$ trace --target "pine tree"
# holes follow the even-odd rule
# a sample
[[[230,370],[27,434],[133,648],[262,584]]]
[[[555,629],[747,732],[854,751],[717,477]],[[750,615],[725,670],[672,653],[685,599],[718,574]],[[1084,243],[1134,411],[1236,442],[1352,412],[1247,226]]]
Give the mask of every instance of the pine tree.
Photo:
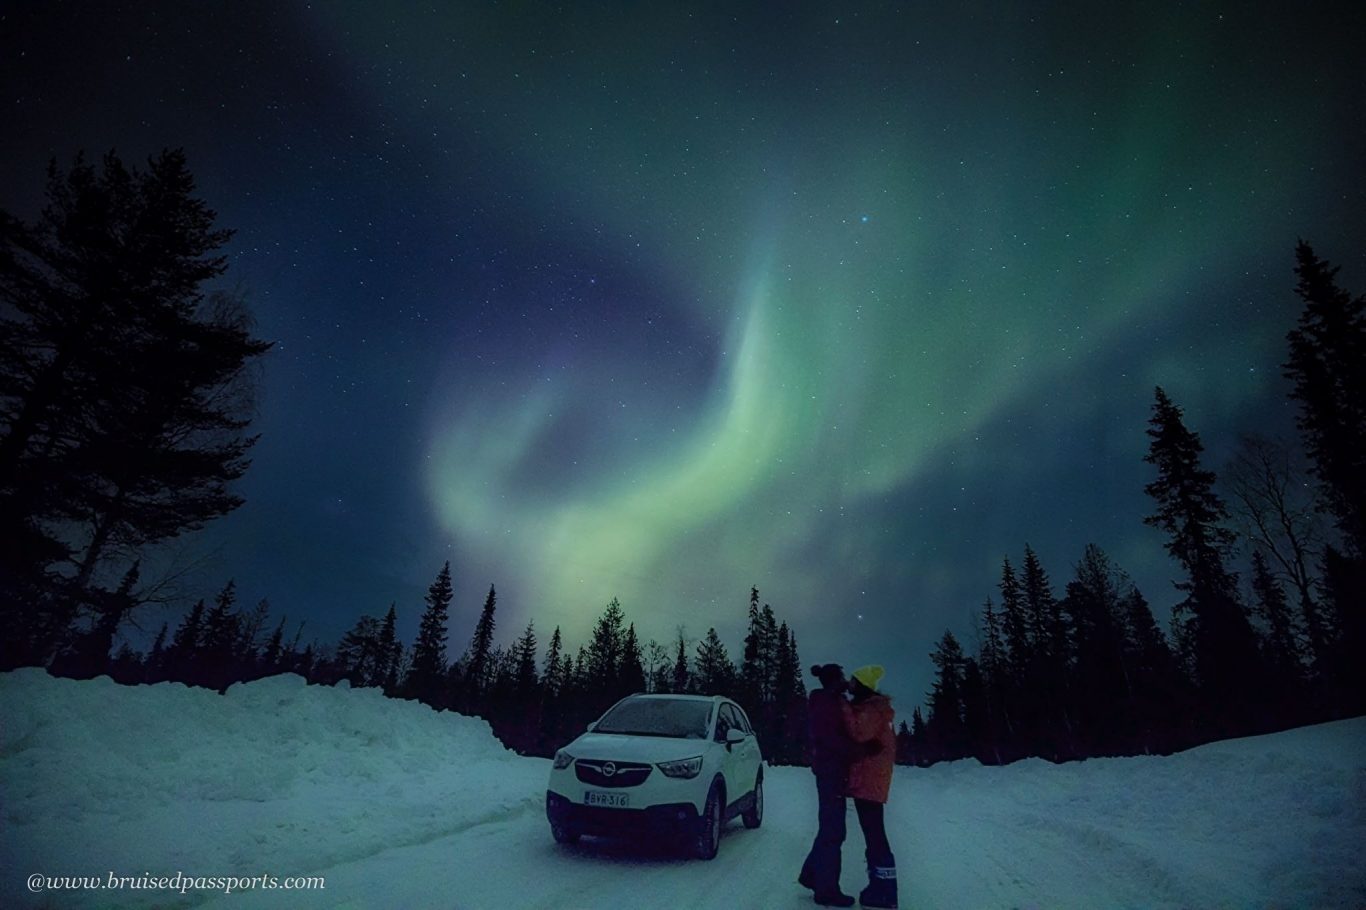
[[[910,732],[911,753],[910,762],[917,765],[924,766],[931,763],[927,751],[927,728],[920,707],[916,706],[913,711]]]
[[[689,693],[693,688],[686,649],[686,644],[681,626],[677,632],[677,646],[672,675],[672,693]]]
[[[997,765],[1005,761],[1005,749],[1010,720],[1007,711],[1009,687],[1009,670],[1005,657],[1001,629],[1001,617],[995,612],[992,600],[989,596],[983,605],[980,656],[979,665],[981,669],[986,715],[986,742],[983,750]]]
[[[533,621],[529,621],[524,633],[518,640],[513,652],[516,660],[515,684],[519,697],[528,700],[534,695],[539,682],[536,669],[537,643]]]
[[[990,690],[998,692],[1002,690],[1005,673],[1004,646],[1002,638],[1000,616],[995,612],[992,599],[988,596],[983,605],[982,624],[983,639],[981,649],[981,665]]]
[[[235,647],[235,660],[239,669],[239,679],[254,679],[260,676],[261,655],[258,644],[261,634],[269,618],[270,606],[268,599],[262,597],[251,612],[239,617],[238,632]]]
[[[592,681],[591,685],[599,691],[607,694],[612,702],[626,694],[621,687],[621,677],[625,632],[623,627],[624,615],[618,599],[614,597],[596,623],[588,648],[589,663],[587,669]]]
[[[1323,628],[1326,678],[1339,715],[1351,715],[1366,710],[1366,553],[1366,296],[1354,296],[1336,284],[1337,268],[1318,258],[1306,242],[1297,245],[1296,292],[1306,304],[1297,326],[1288,336],[1290,350],[1284,374],[1295,383],[1291,397],[1300,402],[1298,425],[1318,483],[1319,498],[1327,507],[1342,538],[1342,546],[1326,546],[1323,555],[1323,587],[1328,596],[1330,621],[1312,617],[1310,635]]]
[[[157,634],[145,662],[146,669],[144,681],[150,683],[162,682],[165,678],[168,649],[167,639],[169,632],[168,624],[164,622]]]
[[[1004,652],[1013,680],[1022,681],[1027,671],[1031,654],[1030,645],[1029,625],[1023,593],[1008,557],[1004,559],[999,587],[1002,599],[1002,620],[1005,637]]]
[[[736,671],[714,627],[709,629],[703,640],[699,645],[695,656],[696,670],[696,685],[699,693],[709,695],[730,695],[735,687]]]
[[[749,600],[748,625],[743,647],[739,686],[739,696],[742,706],[755,717],[759,716],[766,688],[766,668],[764,664],[766,645],[759,606],[759,594],[757,586],[752,586]]]
[[[1074,579],[1067,584],[1064,606],[1071,621],[1074,639],[1074,658],[1072,670],[1073,709],[1076,719],[1076,746],[1083,755],[1109,755],[1122,751],[1126,739],[1130,700],[1134,691],[1128,657],[1120,596],[1120,576],[1107,555],[1096,544],[1087,544],[1075,569]]]
[[[203,616],[205,609],[205,603],[202,599],[197,601],[175,632],[169,654],[169,669],[168,678],[174,681],[192,682],[191,674],[197,662],[203,631]]]
[[[387,694],[392,694],[397,684],[399,665],[402,659],[402,643],[398,640],[396,628],[396,604],[392,603],[381,625],[377,640],[376,656],[373,671],[368,682],[370,686],[381,688]]]
[[[143,681],[145,665],[141,657],[134,651],[128,642],[123,642],[109,663],[109,675],[112,680],[123,685],[133,685]]]
[[[546,650],[542,665],[540,690],[541,700],[540,724],[538,744],[542,754],[552,754],[561,739],[564,706],[566,658],[562,655],[563,647],[560,627],[556,626]]]
[[[1134,693],[1128,727],[1130,751],[1147,754],[1164,753],[1176,748],[1176,736],[1181,718],[1172,715],[1171,706],[1189,701],[1181,689],[1181,681],[1171,649],[1143,595],[1136,587],[1131,586],[1121,597],[1120,612],[1123,617],[1127,666],[1131,666]]]
[[[117,589],[109,592],[100,592],[94,597],[95,617],[93,627],[86,633],[75,636],[70,646],[56,657],[49,666],[49,672],[54,675],[82,679],[87,679],[109,672],[111,665],[111,653],[116,632],[122,620],[139,602],[134,590],[140,578],[140,561],[134,561],[123,577]]]
[[[632,623],[627,629],[623,642],[619,690],[624,695],[644,692],[646,683],[640,645]]]
[[[263,671],[268,675],[280,672],[283,655],[283,636],[286,619],[282,617],[267,644],[262,656]]]
[[[496,623],[495,617],[497,601],[495,586],[491,585],[464,659],[464,692],[466,709],[473,713],[481,713],[484,695],[491,686],[494,678],[492,657],[493,639]]]
[[[652,693],[665,693],[669,691],[672,672],[672,668],[667,648],[652,638],[648,643],[645,652],[646,672],[648,691]]]
[[[564,665],[562,655],[562,640],[560,627],[556,625],[544,657],[541,676],[543,688],[547,697],[553,697],[558,694],[563,682]]]
[[[778,625],[772,606],[766,603],[763,608],[760,615],[761,645],[760,663],[763,688],[761,693],[764,700],[769,701],[773,698],[776,681],[776,658],[778,643]]]
[[[1056,603],[1047,574],[1030,545],[1026,543],[1022,572],[1022,587],[1029,640],[1034,651],[1050,657],[1058,643],[1059,628],[1056,618]]]
[[[801,676],[800,659],[789,628],[784,621],[775,632],[775,645],[772,698],[772,716],[763,734],[766,739],[761,740],[765,751],[773,760],[785,763],[795,763],[801,760],[803,750],[806,745],[805,716],[805,691]]]
[[[362,615],[352,629],[345,634],[337,647],[334,659],[339,679],[346,679],[354,687],[372,685],[378,671],[381,652],[379,639],[380,633],[380,622],[371,615]]]
[[[1319,491],[1342,534],[1349,558],[1366,559],[1366,296],[1354,296],[1336,285],[1337,268],[1318,258],[1307,242],[1299,241],[1296,252],[1297,294],[1306,304],[1296,328],[1288,334],[1289,357],[1284,366],[1286,376],[1295,384],[1291,396],[1300,403],[1298,423],[1319,484]]]
[[[572,685],[580,695],[594,683],[589,658],[584,645],[580,645],[577,651],[575,661],[569,677]]]
[[[1266,631],[1264,649],[1269,667],[1281,686],[1291,686],[1299,681],[1302,671],[1302,657],[1299,644],[1300,633],[1282,587],[1271,571],[1264,555],[1260,550],[1254,550],[1252,558],[1253,572],[1251,582],[1254,594],[1254,611],[1264,624]]]
[[[1145,461],[1157,467],[1158,477],[1144,488],[1158,509],[1143,521],[1168,533],[1167,550],[1185,569],[1188,579],[1177,587],[1186,592],[1196,676],[1206,697],[1210,723],[1223,733],[1244,731],[1252,713],[1248,703],[1257,701],[1263,684],[1255,636],[1238,598],[1236,579],[1225,567],[1224,555],[1234,536],[1222,523],[1229,517],[1223,502],[1214,490],[1215,475],[1200,466],[1203,448],[1198,436],[1185,427],[1180,409],[1158,388],[1148,436],[1153,440]],[[1232,706],[1227,712],[1214,706]]]
[[[446,652],[448,609],[453,593],[449,564],[447,560],[424,599],[427,605],[421,618],[417,638],[414,644],[411,664],[404,686],[407,696],[440,708],[447,669]]]
[[[966,755],[972,756],[984,763],[995,760],[999,761],[994,737],[993,720],[984,677],[979,662],[971,657],[964,657],[962,679],[963,743]]]
[[[1322,574],[1325,602],[1334,606],[1327,623],[1328,653],[1325,670],[1332,710],[1335,716],[1356,716],[1366,712],[1366,631],[1366,602],[1362,596],[1366,589],[1366,561],[1347,555],[1330,545],[1325,547],[1322,559]]]
[[[895,763],[905,765],[914,764],[914,740],[907,722],[903,720],[899,723],[896,734],[896,754]]]
[[[217,597],[214,604],[205,617],[200,651],[201,673],[198,684],[222,690],[230,683],[234,668],[234,646],[238,638],[239,618],[233,608],[236,600],[235,581],[229,580]]]
[[[951,631],[947,630],[930,656],[936,670],[937,677],[929,697],[930,717],[925,721],[933,760],[962,758],[967,754],[966,733],[963,712],[963,676],[965,665],[965,657],[960,645]]]
[[[271,346],[250,336],[250,322],[240,301],[221,295],[206,296],[202,287],[227,269],[220,251],[232,233],[214,228],[215,214],[197,197],[183,152],[175,150],[151,159],[145,172],[130,170],[111,152],[98,170],[79,157],[69,171],[50,165],[45,209],[32,226],[0,211],[0,426],[0,540],[0,623],[14,632],[0,649],[0,668],[49,653],[78,610],[99,610],[99,570],[109,559],[194,530],[242,504],[227,486],[245,472],[254,437],[245,435],[251,412],[251,363]]]

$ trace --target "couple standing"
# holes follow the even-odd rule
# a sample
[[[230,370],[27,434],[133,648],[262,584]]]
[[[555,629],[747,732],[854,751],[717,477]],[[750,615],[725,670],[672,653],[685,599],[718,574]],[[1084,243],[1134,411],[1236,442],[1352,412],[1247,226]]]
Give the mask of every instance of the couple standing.
[[[884,672],[881,666],[866,666],[852,672],[852,681],[846,682],[841,666],[834,664],[814,665],[810,672],[819,679],[822,687],[810,692],[808,714],[812,769],[816,777],[818,797],[818,832],[797,881],[814,892],[815,902],[824,906],[851,907],[855,898],[840,891],[841,852],[846,833],[846,797],[853,798],[865,841],[869,884],[859,895],[859,902],[866,908],[897,908],[897,888],[895,864],[885,830],[884,809],[889,793],[896,743],[892,725],[894,714],[889,698],[876,691]]]

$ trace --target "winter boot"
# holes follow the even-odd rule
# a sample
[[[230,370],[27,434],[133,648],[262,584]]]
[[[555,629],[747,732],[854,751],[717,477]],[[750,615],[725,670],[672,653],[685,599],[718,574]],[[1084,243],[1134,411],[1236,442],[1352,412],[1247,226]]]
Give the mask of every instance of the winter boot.
[[[835,891],[827,893],[817,892],[814,896],[814,902],[818,905],[823,906],[849,908],[855,904],[855,897],[845,894],[836,889]]]
[[[890,910],[898,907],[896,869],[894,863],[883,866],[869,866],[869,885],[860,893],[859,902],[863,908],[878,908],[878,910]]]
[[[816,890],[816,882],[812,867],[811,858],[809,854],[800,871],[797,881],[799,885],[812,891]]]

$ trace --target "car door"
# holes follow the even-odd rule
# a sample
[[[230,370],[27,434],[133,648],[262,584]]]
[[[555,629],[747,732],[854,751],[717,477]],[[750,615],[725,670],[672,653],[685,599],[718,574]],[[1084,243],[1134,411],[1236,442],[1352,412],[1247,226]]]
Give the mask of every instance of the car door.
[[[726,747],[728,733],[735,723],[735,716],[728,710],[729,706],[721,702],[717,707],[717,715],[713,739],[717,746],[720,759],[720,769],[725,785],[728,803],[733,802],[741,792],[737,790],[738,783],[736,776],[736,754],[733,748]]]
[[[753,790],[762,760],[761,749],[755,732],[749,722],[746,714],[738,705],[732,704],[731,708],[734,713],[736,725],[748,735],[742,744],[735,746],[737,774],[740,787],[740,794],[746,794]]]
[[[725,778],[729,803],[733,803],[753,789],[754,777],[746,757],[753,738],[746,730],[734,705],[730,703],[723,703],[720,708],[720,717],[724,718],[726,731],[737,730],[746,734],[746,739],[725,750],[724,755]],[[722,733],[719,741],[724,743],[727,735]]]

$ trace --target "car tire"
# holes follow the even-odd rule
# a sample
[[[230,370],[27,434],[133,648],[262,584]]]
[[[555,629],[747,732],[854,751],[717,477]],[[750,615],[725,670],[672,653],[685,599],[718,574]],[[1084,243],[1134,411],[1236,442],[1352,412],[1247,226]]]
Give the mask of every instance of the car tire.
[[[578,831],[564,824],[551,824],[552,837],[557,844],[574,844],[578,842],[581,836]]]
[[[723,820],[722,791],[718,784],[713,784],[708,794],[701,817],[699,819],[699,829],[693,840],[692,851],[694,858],[702,860],[713,860],[718,852],[721,828]]]
[[[763,817],[763,779],[761,771],[756,778],[755,788],[753,792],[754,800],[751,808],[742,814],[743,825],[748,829],[755,829],[760,827]]]

